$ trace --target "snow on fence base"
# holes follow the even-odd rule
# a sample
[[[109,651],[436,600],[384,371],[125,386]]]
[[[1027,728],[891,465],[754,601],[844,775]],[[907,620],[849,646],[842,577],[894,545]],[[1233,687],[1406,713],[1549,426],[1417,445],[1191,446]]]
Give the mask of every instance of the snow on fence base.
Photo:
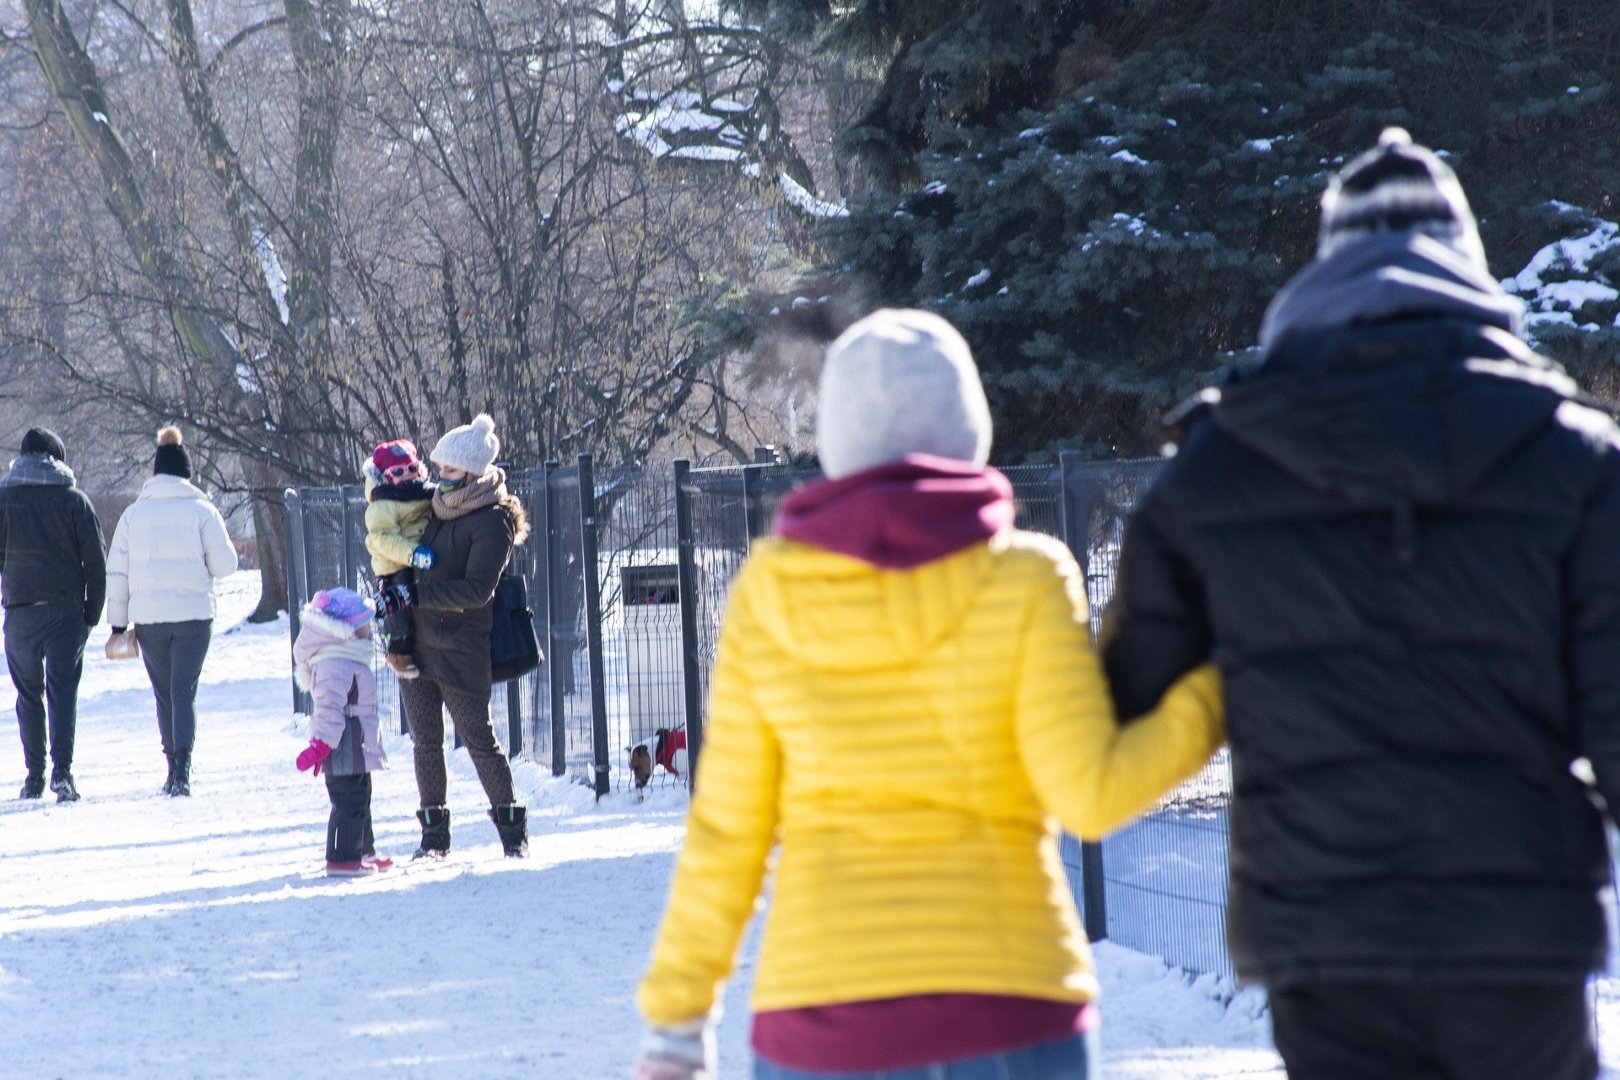
[[[728,588],[755,538],[766,534],[782,497],[817,474],[769,463],[712,469],[623,467],[597,469],[586,454],[573,464],[508,470],[508,484],[529,513],[533,535],[514,557],[528,581],[545,662],[537,672],[495,689],[491,704],[510,751],[603,792],[635,789],[627,748],[685,721],[691,761],[700,757],[703,710]],[[1231,772],[1224,755],[1143,819],[1095,846],[1064,838],[1063,857],[1089,934],[1157,955],[1187,970],[1230,975],[1223,937],[1227,861],[1226,814]],[[1057,466],[1023,466],[1004,469],[1014,486],[1020,527],[1061,537],[1081,560],[1095,621],[1111,597],[1123,523],[1160,462],[1086,462],[1066,453]],[[289,605],[294,613],[313,591],[339,584],[372,589],[363,536],[364,491],[358,485],[288,491]],[[383,707],[399,712],[393,671],[378,663]],[[689,781],[657,769],[648,786],[664,787]]]

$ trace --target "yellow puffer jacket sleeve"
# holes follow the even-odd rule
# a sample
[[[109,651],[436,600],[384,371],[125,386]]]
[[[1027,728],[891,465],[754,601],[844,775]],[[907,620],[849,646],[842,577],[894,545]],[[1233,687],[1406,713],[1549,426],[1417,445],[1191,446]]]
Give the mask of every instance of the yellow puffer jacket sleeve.
[[[637,995],[643,1016],[655,1026],[684,1023],[706,1015],[715,1002],[719,984],[730,974],[743,929],[755,908],[776,834],[780,754],[775,738],[761,718],[749,683],[744,648],[761,639],[747,596],[749,574],[746,567],[733,588],[722,629],[712,679],[701,775],[690,809],[685,842],[679,857],[651,964]]]
[[[1198,771],[1224,741],[1224,717],[1220,676],[1212,665],[1203,665],[1176,682],[1153,711],[1130,722],[1117,723],[1106,677],[1091,642],[1089,609],[1077,563],[1067,557],[1049,564],[1061,578],[1062,587],[1035,589],[1022,649],[1023,667],[1017,690],[1016,727],[1020,755],[1040,802],[1068,831],[1092,841],[1148,810],[1163,794]]]
[[[368,502],[363,518],[366,528],[365,545],[371,557],[373,573],[380,576],[397,572],[409,566],[412,554],[419,543],[432,512],[430,500],[405,501],[378,500]],[[368,498],[371,486],[368,482]]]

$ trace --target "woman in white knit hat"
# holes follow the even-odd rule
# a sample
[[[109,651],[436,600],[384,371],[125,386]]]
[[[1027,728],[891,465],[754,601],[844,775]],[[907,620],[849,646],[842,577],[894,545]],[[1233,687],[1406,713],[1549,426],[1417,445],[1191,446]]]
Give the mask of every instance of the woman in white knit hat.
[[[1057,851],[1057,823],[1091,839],[1125,822],[1202,765],[1222,740],[1218,677],[1207,667],[1191,674],[1151,713],[1121,728],[1091,643],[1082,576],[1071,554],[1055,539],[1015,530],[1011,484],[987,463],[992,425],[968,345],[942,318],[921,311],[880,311],[853,326],[832,345],[822,377],[817,435],[826,480],[792,494],[732,586],[711,686],[709,717],[686,837],[639,1003],[650,1028],[634,1073],[641,1080],[713,1077],[712,1009],[760,890],[772,846],[781,846],[752,998],[755,1080],[1011,1076],[1026,1080],[1084,1079],[1095,1069],[1096,975]]]
[[[438,467],[439,481],[433,497],[433,514],[421,541],[434,552],[431,568],[418,571],[414,584],[389,585],[378,596],[379,611],[388,615],[410,606],[415,608],[415,659],[422,675],[399,686],[412,736],[423,838],[415,856],[442,856],[451,846],[444,739],[444,713],[447,709],[456,732],[472,758],[506,853],[517,858],[527,854],[526,809],[517,803],[508,759],[494,728],[490,712],[492,599],[515,545],[524,541],[530,529],[521,503],[507,491],[505,472],[494,464],[500,448],[492,417],[480,413],[471,423],[453,428],[438,441],[428,459]]]

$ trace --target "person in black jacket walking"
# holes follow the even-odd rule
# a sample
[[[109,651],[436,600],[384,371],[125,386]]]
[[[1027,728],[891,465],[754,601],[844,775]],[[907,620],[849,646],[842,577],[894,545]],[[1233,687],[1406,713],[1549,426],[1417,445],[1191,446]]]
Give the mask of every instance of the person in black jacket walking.
[[[1233,774],[1228,942],[1240,976],[1268,987],[1276,1044],[1292,1078],[1492,1076],[1496,1080],[1573,1080],[1597,1074],[1583,981],[1606,960],[1602,895],[1610,878],[1603,809],[1620,807],[1620,432],[1555,365],[1530,352],[1519,337],[1520,306],[1490,277],[1471,211],[1451,169],[1396,128],[1334,179],[1324,198],[1318,257],[1275,298],[1262,325],[1260,366],[1202,393],[1183,415],[1182,444],[1129,523],[1102,637],[1106,669],[1122,715],[1139,715],[1181,674],[1212,656],[1223,671]]]
[[[4,637],[7,665],[17,692],[16,711],[27,770],[20,798],[40,798],[44,792],[48,734],[52,769],[50,786],[61,803],[79,799],[71,772],[76,729],[76,701],[87,635],[100,619],[105,598],[105,566],[102,531],[98,517],[86,496],[76,486],[61,439],[47,428],[31,428],[22,439],[21,453],[0,485],[0,600],[4,607]]]

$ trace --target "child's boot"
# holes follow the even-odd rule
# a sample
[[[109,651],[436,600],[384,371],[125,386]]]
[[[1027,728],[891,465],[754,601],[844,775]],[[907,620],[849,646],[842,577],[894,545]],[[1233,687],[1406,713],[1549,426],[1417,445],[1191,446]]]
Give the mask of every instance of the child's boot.
[[[362,860],[354,861],[348,861],[328,860],[326,864],[326,876],[345,878],[364,877],[378,872],[378,868]]]

